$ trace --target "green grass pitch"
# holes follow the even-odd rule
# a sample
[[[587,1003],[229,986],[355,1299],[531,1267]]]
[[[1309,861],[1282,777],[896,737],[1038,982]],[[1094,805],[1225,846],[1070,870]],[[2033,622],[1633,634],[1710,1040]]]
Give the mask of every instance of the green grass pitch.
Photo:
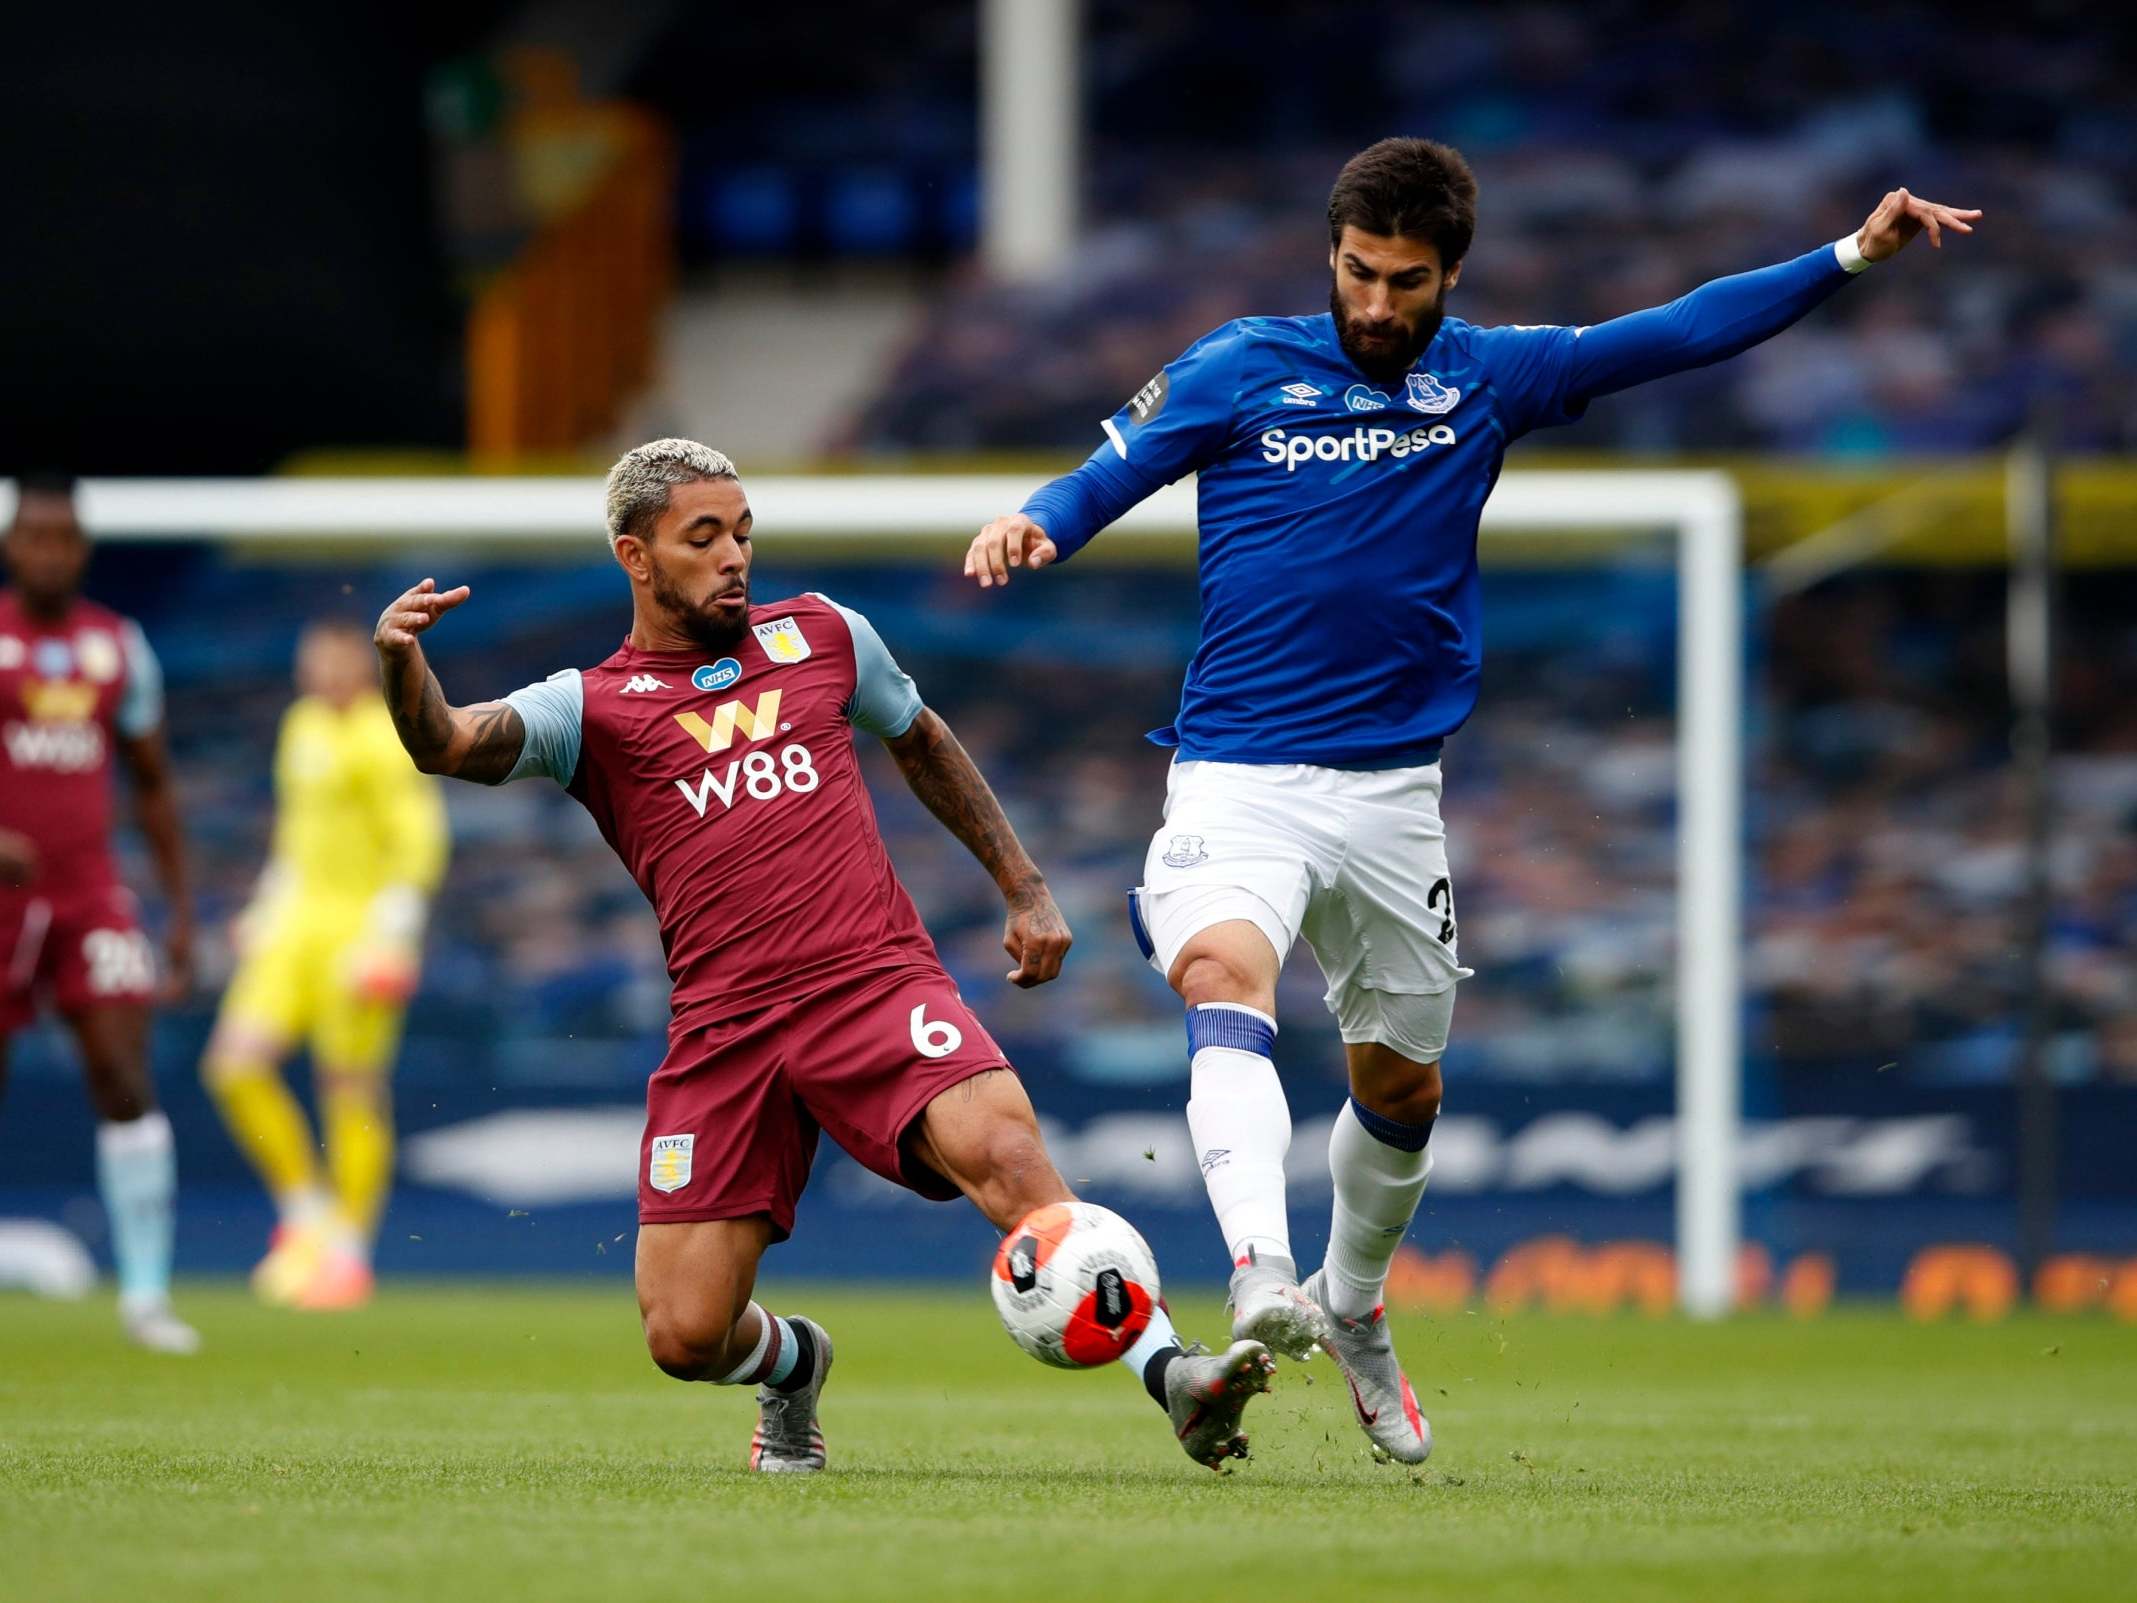
[[[752,1415],[746,1394],[666,1381],[644,1359],[627,1286],[390,1288],[368,1312],[336,1317],[268,1313],[230,1286],[192,1286],[183,1301],[210,1343],[193,1361],[140,1356],[118,1345],[108,1301],[61,1306],[0,1297],[0,1597],[14,1603],[90,1600],[717,1599],[1251,1599],[2130,1598],[2137,1562],[2137,1329],[2093,1318],[1918,1327],[1882,1311],[1699,1327],[1673,1321],[1411,1316],[1397,1327],[1440,1445],[1420,1471],[1370,1463],[1328,1363],[1289,1367],[1250,1412],[1256,1456],[1222,1477],[1189,1464],[1125,1373],[1049,1373],[1010,1347],[977,1285],[929,1291],[767,1286],[768,1304],[822,1318],[839,1344],[824,1415],[833,1468],[817,1479],[755,1478],[739,1469]],[[1188,1332],[1218,1329],[1215,1300],[1195,1295],[1178,1310]]]

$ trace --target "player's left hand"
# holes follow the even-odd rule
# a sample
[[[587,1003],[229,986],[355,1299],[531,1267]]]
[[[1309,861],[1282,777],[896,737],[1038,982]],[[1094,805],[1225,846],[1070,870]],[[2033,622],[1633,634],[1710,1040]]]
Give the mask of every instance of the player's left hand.
[[[1073,939],[1063,915],[1043,883],[1032,889],[1022,889],[1010,895],[1003,947],[1017,964],[1006,976],[1010,983],[1028,989],[1057,978]]]
[[[1921,200],[1903,187],[1888,193],[1871,214],[1855,238],[1864,260],[1875,263],[1890,258],[1921,232],[1927,231],[1933,248],[1941,248],[1942,233],[1946,228],[1961,234],[1972,233],[1971,223],[1983,216],[1979,209],[1961,209]]]
[[[159,989],[160,998],[167,1005],[183,1001],[192,991],[194,975],[193,950],[193,929],[190,919],[174,919],[165,935],[163,972]]]

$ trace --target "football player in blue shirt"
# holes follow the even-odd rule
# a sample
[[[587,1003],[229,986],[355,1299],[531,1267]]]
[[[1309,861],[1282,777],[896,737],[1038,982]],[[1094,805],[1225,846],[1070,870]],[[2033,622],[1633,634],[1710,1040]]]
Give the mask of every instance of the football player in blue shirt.
[[[1106,439],[1087,462],[975,537],[963,570],[985,588],[1070,556],[1129,507],[1189,471],[1198,472],[1201,633],[1174,724],[1151,738],[1175,749],[1164,816],[1129,906],[1138,941],[1185,1001],[1191,1057],[1189,1128],[1233,1265],[1234,1334],[1301,1358],[1318,1342],[1343,1369],[1362,1426],[1378,1450],[1408,1463],[1426,1458],[1432,1437],[1387,1335],[1381,1288],[1426,1183],[1454,990],[1463,977],[1440,809],[1440,746],[1471,713],[1480,676],[1478,521],[1510,443],[1531,430],[1575,421],[1593,398],[1731,356],[1777,333],[1920,234],[1967,233],[1979,214],[1889,192],[1857,232],[1791,261],[1711,282],[1670,304],[1591,326],[1476,327],[1446,314],[1474,233],[1476,183],[1458,151],[1424,139],[1387,139],[1351,159],[1335,182],[1328,208],[1332,289],[1325,315],[1239,318],[1199,340],[1102,425]],[[1330,1142],[1335,1198],[1327,1260],[1301,1287],[1290,1250],[1283,1170],[1292,1124],[1272,1058],[1280,963],[1303,934],[1321,964],[1346,1050],[1351,1090]]]

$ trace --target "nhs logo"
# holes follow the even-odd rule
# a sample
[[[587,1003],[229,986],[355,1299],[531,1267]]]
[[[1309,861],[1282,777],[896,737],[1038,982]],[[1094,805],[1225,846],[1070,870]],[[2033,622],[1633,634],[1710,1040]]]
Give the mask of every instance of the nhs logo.
[[[693,671],[691,682],[694,688],[703,692],[712,692],[727,688],[739,680],[742,670],[737,658],[725,657],[712,664],[702,665]]]

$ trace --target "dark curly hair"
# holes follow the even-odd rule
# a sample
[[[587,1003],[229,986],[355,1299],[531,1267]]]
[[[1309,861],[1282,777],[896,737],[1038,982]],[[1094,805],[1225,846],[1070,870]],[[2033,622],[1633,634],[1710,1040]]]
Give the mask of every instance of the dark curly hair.
[[[1328,213],[1331,247],[1338,245],[1345,225],[1376,236],[1423,238],[1435,244],[1444,268],[1451,268],[1467,254],[1475,232],[1477,183],[1465,159],[1454,148],[1428,139],[1399,137],[1381,140],[1353,157],[1344,165],[1329,196]]]

